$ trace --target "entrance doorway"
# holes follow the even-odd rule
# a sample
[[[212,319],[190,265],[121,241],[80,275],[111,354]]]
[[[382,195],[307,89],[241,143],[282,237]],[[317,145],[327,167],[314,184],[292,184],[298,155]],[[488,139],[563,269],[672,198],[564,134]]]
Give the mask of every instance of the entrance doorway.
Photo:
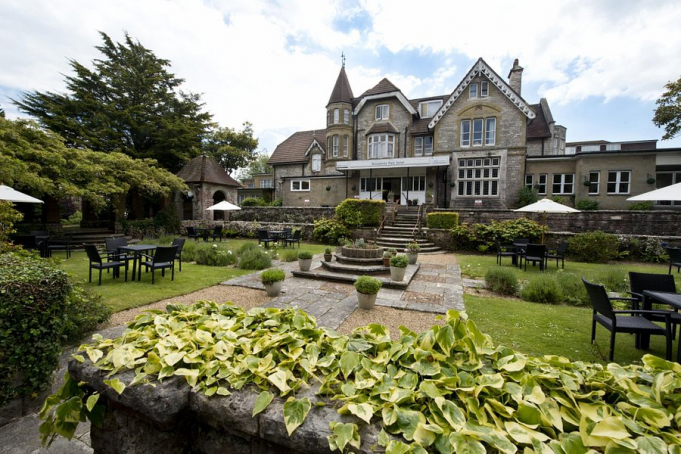
[[[383,193],[384,197],[383,199],[387,202],[392,202],[399,203],[401,186],[400,183],[400,178],[383,178]]]

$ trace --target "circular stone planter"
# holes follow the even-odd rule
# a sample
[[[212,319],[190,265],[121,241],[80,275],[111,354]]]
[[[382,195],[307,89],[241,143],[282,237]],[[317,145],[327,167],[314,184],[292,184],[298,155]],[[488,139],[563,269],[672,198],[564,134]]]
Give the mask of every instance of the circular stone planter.
[[[281,291],[282,287],[283,281],[279,281],[269,284],[263,284],[265,288],[267,295],[271,297],[275,297],[279,295]]]
[[[414,253],[408,252],[406,254],[408,258],[408,263],[412,265],[415,264],[416,264],[418,256],[418,252]]]
[[[312,259],[298,259],[300,271],[309,271],[311,267],[312,261]]]
[[[391,279],[394,281],[403,281],[406,273],[406,267],[402,268],[403,267],[395,267],[391,266],[390,269]]]
[[[383,250],[382,248],[358,248],[342,246],[342,253],[343,257],[356,258],[378,259],[382,258]]]
[[[359,308],[366,310],[370,310],[374,308],[377,297],[377,294],[368,294],[357,292],[358,304]]]

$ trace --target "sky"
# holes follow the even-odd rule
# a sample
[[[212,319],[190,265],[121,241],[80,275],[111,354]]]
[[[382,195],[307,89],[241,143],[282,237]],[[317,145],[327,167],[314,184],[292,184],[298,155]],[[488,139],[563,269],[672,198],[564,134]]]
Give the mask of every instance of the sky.
[[[121,43],[126,32],[161,58],[170,60],[172,73],[185,80],[182,89],[201,94],[206,109],[220,126],[241,129],[244,122],[251,122],[262,151],[273,152],[278,144],[296,131],[324,128],[328,101],[345,56],[346,71],[355,97],[374,86],[385,76],[410,99],[451,93],[480,56],[502,77],[506,78],[515,58],[524,66],[522,96],[531,105],[546,97],[556,122],[567,127],[567,142],[591,140],[626,141],[660,139],[665,132],[652,123],[655,101],[664,93],[664,85],[681,77],[681,2],[677,0],[489,0],[483,3],[443,0],[163,0],[0,0],[0,103],[10,119],[25,116],[10,102],[28,91],[65,91],[64,77],[71,74],[70,59],[88,66],[101,55],[94,47],[101,44],[100,31]],[[681,136],[671,140],[658,142],[658,148],[681,147]]]

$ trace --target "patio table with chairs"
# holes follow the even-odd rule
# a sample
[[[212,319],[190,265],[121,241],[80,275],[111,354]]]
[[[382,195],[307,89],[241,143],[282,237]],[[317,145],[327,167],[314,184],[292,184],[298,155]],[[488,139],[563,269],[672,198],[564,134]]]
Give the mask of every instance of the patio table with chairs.
[[[673,292],[667,292],[648,290],[643,290],[642,295],[643,293],[642,309],[645,311],[651,311],[653,303],[668,305],[678,311],[681,307],[681,294]],[[674,332],[676,329],[676,325],[674,323],[679,321],[678,312],[667,311],[656,311],[661,313],[668,312]],[[641,334],[639,342],[641,348],[645,349],[649,347],[649,335],[645,334]],[[679,345],[677,351],[676,361],[681,363],[681,334],[679,334]]]
[[[134,281],[137,272],[137,280],[140,281],[141,279],[142,255],[146,252],[151,252],[157,249],[157,245],[134,244],[136,245],[119,246],[118,249],[119,252],[129,252],[133,254],[133,263],[132,276],[131,280]]]

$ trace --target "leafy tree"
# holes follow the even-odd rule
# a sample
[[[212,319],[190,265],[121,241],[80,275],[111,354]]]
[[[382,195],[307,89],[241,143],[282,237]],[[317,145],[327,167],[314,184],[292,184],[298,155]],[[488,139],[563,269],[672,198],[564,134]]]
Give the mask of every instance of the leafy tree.
[[[273,167],[267,163],[270,157],[266,149],[259,153],[257,153],[254,159],[250,162],[246,168],[241,169],[239,176],[240,179],[251,178],[256,174],[264,174],[273,172]]]
[[[42,92],[22,93],[20,100],[12,100],[21,110],[37,119],[41,124],[64,137],[66,145],[71,148],[85,148],[105,152],[119,152],[138,159],[153,158],[162,166],[176,173],[189,159],[199,155],[202,141],[210,125],[211,115],[204,111],[199,95],[181,91],[180,87],[184,80],[167,71],[171,62],[160,58],[126,34],[124,43],[115,43],[104,33],[100,33],[104,44],[96,47],[103,55],[103,59],[94,59],[92,70],[72,59],[70,63],[75,75],[65,77],[68,93]]]
[[[251,123],[245,121],[242,131],[237,131],[231,128],[225,127],[218,127],[213,129],[209,132],[203,145],[203,149],[205,154],[212,157],[225,168],[228,173],[235,169],[247,166],[251,162],[256,158],[255,151],[258,145],[258,139],[253,137],[253,131]]]
[[[4,109],[0,106],[0,118],[5,118],[5,113]]]
[[[24,120],[11,121],[0,118],[0,181],[21,190],[25,190],[38,197],[48,196],[58,200],[68,196],[79,196],[92,204],[95,209],[101,209],[115,196],[121,195],[132,189],[148,197],[168,196],[175,190],[187,190],[182,180],[166,170],[158,167],[156,161],[149,159],[135,159],[118,152],[105,153],[65,146],[63,139],[53,132],[42,130],[35,122]]]
[[[664,140],[673,139],[681,130],[681,77],[675,82],[670,82],[665,85],[666,90],[663,94],[661,98],[656,101],[657,106],[653,119],[654,124],[658,127],[664,127],[666,131],[662,138]]]

